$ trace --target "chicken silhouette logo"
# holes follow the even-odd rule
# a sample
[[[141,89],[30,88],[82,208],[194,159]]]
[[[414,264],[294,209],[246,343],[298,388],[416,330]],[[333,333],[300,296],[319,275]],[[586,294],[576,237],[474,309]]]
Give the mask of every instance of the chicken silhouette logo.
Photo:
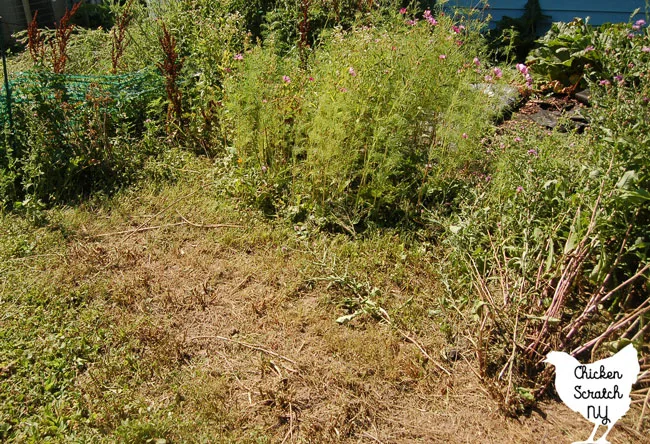
[[[566,353],[553,351],[548,354],[545,362],[555,366],[555,383],[557,392],[562,401],[572,410],[579,413],[589,421],[595,424],[593,431],[587,441],[579,441],[572,444],[587,443],[609,444],[606,438],[616,422],[625,415],[629,409],[631,401],[630,394],[632,385],[636,382],[640,369],[636,348],[631,344],[609,358],[585,365]],[[600,425],[606,426],[607,430],[602,437],[594,441],[596,433]]]

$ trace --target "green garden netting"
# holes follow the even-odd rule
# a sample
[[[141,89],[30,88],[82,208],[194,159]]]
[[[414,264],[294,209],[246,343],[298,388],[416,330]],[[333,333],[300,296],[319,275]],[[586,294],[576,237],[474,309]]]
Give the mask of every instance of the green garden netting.
[[[122,113],[131,114],[145,111],[148,103],[157,98],[163,97],[164,91],[162,76],[154,69],[150,68],[130,73],[118,75],[79,75],[61,74],[39,71],[30,71],[19,73],[10,79],[11,107],[17,104],[56,99],[77,106],[94,105],[100,102],[103,110],[111,114],[116,113]],[[3,83],[0,92],[0,124],[4,125],[8,120],[8,108],[7,97]]]

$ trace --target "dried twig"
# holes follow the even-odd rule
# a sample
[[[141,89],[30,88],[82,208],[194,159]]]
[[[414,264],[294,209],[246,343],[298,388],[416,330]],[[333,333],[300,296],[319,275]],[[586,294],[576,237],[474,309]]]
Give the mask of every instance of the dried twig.
[[[215,224],[205,225],[193,223],[184,219],[182,222],[160,225],[156,226],[140,227],[128,230],[92,235],[91,238],[96,238],[107,237],[126,234],[130,235],[136,233],[165,228],[178,226],[185,225],[189,225],[194,227],[207,229],[226,228],[243,228],[243,225],[227,224]]]
[[[212,336],[198,336],[190,338],[189,340],[210,339],[217,339],[223,341],[232,343],[267,354],[282,359],[295,365],[296,366],[300,365],[294,360],[283,355],[277,353],[273,351],[258,345],[246,343],[238,340],[216,335]]]
[[[647,407],[650,400],[650,388],[646,388],[646,395],[643,404],[642,411],[636,426],[636,430],[641,433],[641,428],[643,423],[643,419],[645,418],[646,407]]]
[[[444,372],[449,376],[451,376],[451,372],[448,370],[441,364],[430,356],[424,348],[414,339],[404,332],[398,328],[395,329],[406,339],[414,344],[428,360],[429,360],[437,367]]]

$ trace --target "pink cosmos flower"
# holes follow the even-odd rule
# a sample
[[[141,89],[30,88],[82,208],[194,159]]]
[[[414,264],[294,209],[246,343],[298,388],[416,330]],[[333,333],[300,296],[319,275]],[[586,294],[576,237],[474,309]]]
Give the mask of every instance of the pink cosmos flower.
[[[353,67],[349,67],[348,71],[351,76],[354,77],[357,75],[357,74]]]
[[[411,26],[415,26],[416,25],[418,21],[417,19],[412,19],[414,20],[407,20],[406,23]]]
[[[308,79],[308,81],[313,82],[314,80],[314,78],[310,76]]]
[[[291,78],[288,76],[287,75],[283,75],[282,80],[287,84],[291,83]]]
[[[645,25],[646,24],[645,20],[641,19],[640,19],[635,22],[634,26],[641,27]]]
[[[592,45],[588,45],[590,46],[586,47],[584,51],[586,52],[590,52],[595,50],[595,47]]]
[[[493,80],[492,76],[488,75],[487,74],[484,78],[485,81],[487,82],[491,82]]]
[[[239,53],[237,54],[236,54],[232,57],[236,60],[243,60],[243,54]]]
[[[407,8],[401,8],[399,11],[399,13],[403,15],[407,13]]]
[[[523,190],[524,190],[522,186],[518,186],[516,189],[516,192],[519,193],[523,192]]]
[[[442,55],[439,55],[439,58],[440,60],[444,60],[448,57],[444,54],[440,54]]]
[[[523,140],[519,137],[515,137],[514,141],[517,142],[517,143],[522,141]]]
[[[497,67],[495,67],[493,71],[496,78],[502,78],[503,73],[501,69]]]
[[[463,139],[467,139],[468,137],[469,136],[465,133],[463,133],[462,136]]]
[[[642,48],[642,52],[644,52],[649,53],[650,51],[650,47],[646,46],[643,46]]]
[[[609,80],[605,79],[599,81],[599,85],[604,86],[610,85],[611,82]]]
[[[533,149],[529,149],[527,153],[530,155],[537,156],[538,156],[538,154],[537,150]]]
[[[474,57],[473,62],[477,67],[480,66],[480,62],[481,63],[478,57]]]

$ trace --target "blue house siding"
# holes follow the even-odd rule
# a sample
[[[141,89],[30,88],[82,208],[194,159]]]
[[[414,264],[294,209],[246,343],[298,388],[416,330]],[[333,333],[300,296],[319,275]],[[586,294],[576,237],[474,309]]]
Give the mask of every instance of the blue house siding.
[[[577,17],[585,18],[590,17],[590,24],[598,25],[609,22],[627,22],[634,11],[639,8],[639,13],[633,18],[637,19],[646,17],[645,6],[645,0],[597,0],[588,2],[583,0],[539,0],[543,14],[550,16],[549,23],[560,21],[568,22]],[[526,0],[488,0],[489,7],[484,8],[484,13],[492,15],[492,24],[507,16],[515,18],[520,17],[523,13]],[[481,2],[477,0],[448,0],[447,6],[467,8],[483,9]]]

